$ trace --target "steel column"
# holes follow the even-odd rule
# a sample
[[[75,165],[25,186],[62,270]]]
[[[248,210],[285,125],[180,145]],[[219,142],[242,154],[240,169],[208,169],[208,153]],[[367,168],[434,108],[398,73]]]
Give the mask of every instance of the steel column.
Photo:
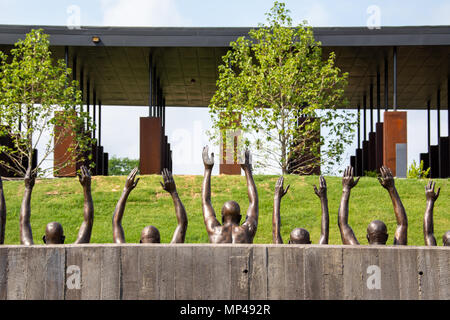
[[[373,132],[373,84],[371,81],[370,86],[370,93],[369,91],[370,97],[370,102],[369,100],[370,108],[370,132]]]
[[[440,99],[440,89],[438,89],[437,92],[437,126],[437,144],[439,144],[439,139],[441,134],[440,127],[440,106],[441,108]]]
[[[397,48],[398,47],[394,46],[393,51],[393,108],[395,112],[397,109]]]
[[[386,57],[385,59],[385,63],[384,80],[384,89],[385,111],[388,111],[388,93],[389,89],[388,84],[388,61]]]
[[[98,145],[101,146],[101,106],[102,108],[101,100],[99,100],[99,117],[98,121],[99,125],[98,136]]]
[[[431,139],[431,124],[430,115],[431,111],[430,100],[428,100],[427,103],[427,152],[430,153]]]
[[[366,96],[364,93],[363,100],[363,132],[363,141],[367,140],[366,139],[366,131],[367,133],[366,126],[366,115],[367,101]]]
[[[96,101],[97,103],[96,96],[96,91],[94,87],[93,94],[93,124],[94,126],[92,135],[93,139],[96,139]],[[97,143],[94,144],[97,145]]]
[[[89,131],[89,125],[90,107],[90,78],[88,74],[87,79],[87,84],[86,101],[86,107],[87,111],[86,124],[86,130]]]
[[[153,116],[152,115],[152,111],[153,101],[152,96],[153,98],[153,69],[152,56],[153,55],[149,54],[149,101],[148,99],[149,107],[149,117]]]
[[[358,103],[357,108],[357,130],[358,134],[357,147],[359,150],[360,146],[360,134],[361,136],[360,131],[361,131],[360,128],[360,123],[361,119],[360,114],[360,103]]]
[[[380,90],[381,92],[380,83],[381,83],[380,76],[380,72],[378,68],[377,73],[377,122],[381,122],[380,110],[381,106],[381,97]]]

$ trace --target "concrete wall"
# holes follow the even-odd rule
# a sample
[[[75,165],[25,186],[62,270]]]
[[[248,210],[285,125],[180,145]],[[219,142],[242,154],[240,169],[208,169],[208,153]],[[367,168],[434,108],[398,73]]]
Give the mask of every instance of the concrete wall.
[[[260,299],[450,299],[450,248],[436,247],[349,246],[289,245],[220,245],[198,244],[168,245],[109,244],[105,245],[89,245],[23,246],[0,246],[0,299],[225,299],[229,300]]]

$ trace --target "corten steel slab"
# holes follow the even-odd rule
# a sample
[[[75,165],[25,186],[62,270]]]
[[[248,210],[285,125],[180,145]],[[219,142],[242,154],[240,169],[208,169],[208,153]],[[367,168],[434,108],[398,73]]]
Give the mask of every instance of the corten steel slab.
[[[73,130],[69,127],[55,126],[54,131],[55,143],[54,152],[54,167],[55,169],[53,173],[55,177],[76,177],[76,163],[72,163],[71,165],[65,165],[64,162],[69,161],[72,157],[72,155],[68,153],[68,149],[74,144],[73,138],[68,134],[63,132],[69,130]],[[61,134],[66,136],[59,138],[59,143],[56,143],[56,140]]]
[[[219,174],[232,175],[240,175],[241,173],[241,169],[240,164],[225,164],[221,163],[219,167]]]
[[[221,139],[219,160],[220,160],[219,170],[219,174],[234,175],[241,175],[241,168],[238,160],[239,158],[239,154],[237,154],[243,150],[238,150],[239,141],[241,136],[240,131],[228,132],[225,127],[221,132]],[[234,121],[236,124],[240,124],[241,114],[238,119]],[[234,145],[232,146],[228,145],[227,141]],[[225,133],[226,137],[223,136]]]
[[[383,145],[384,149],[383,156],[383,161],[384,165],[391,169],[394,176],[396,176],[396,144],[407,144],[407,112],[403,111],[389,111],[384,113],[384,132]]]
[[[450,160],[449,156],[450,152],[449,147],[450,149],[450,137],[440,137],[439,140],[439,162],[440,168],[439,172],[440,174],[440,178],[446,178],[450,177]]]
[[[161,118],[153,117],[140,117],[140,161],[139,166],[141,174],[160,174],[162,169],[161,167],[162,151],[162,147],[161,147],[163,135],[162,134]]]
[[[376,165],[376,150],[377,152],[376,145],[376,132],[369,132],[369,148],[368,163],[369,169],[370,171],[374,171],[378,169]]]
[[[376,122],[376,167],[377,173],[383,164],[383,124],[382,122],[378,122],[377,124]]]

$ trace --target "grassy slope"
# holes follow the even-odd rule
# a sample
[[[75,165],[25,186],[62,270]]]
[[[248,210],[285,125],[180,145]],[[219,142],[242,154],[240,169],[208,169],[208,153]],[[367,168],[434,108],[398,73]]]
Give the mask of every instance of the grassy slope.
[[[58,221],[63,225],[66,236],[66,243],[72,243],[75,239],[82,221],[83,207],[83,196],[82,189],[77,179],[73,178],[38,180],[34,188],[31,207],[32,212],[31,220],[35,244],[41,244],[46,224],[52,221]],[[155,175],[142,176],[137,187],[131,194],[128,200],[123,222],[127,242],[138,242],[142,228],[147,225],[154,225],[160,230],[162,243],[170,242],[176,224],[176,220],[172,201],[170,195],[163,191],[159,183],[160,177]],[[290,190],[282,202],[282,235],[286,243],[290,232],[294,227],[303,227],[309,230],[313,243],[317,243],[320,235],[320,201],[314,193],[311,185],[318,184],[318,176],[286,176],[284,185],[291,184]],[[387,225],[390,236],[387,243],[392,244],[396,224],[390,197],[375,178],[362,178],[357,186],[352,191],[350,202],[350,216],[349,221],[359,241],[363,244],[367,244],[365,233],[367,225],[371,220],[378,219],[383,220]],[[112,232],[111,219],[117,201],[120,196],[126,177],[94,177],[92,185],[95,213],[93,233],[91,242],[98,243],[112,242]],[[187,243],[208,242],[202,216],[201,203],[201,176],[175,176],[178,192],[187,210],[189,223],[186,239]],[[423,245],[422,223],[426,200],[424,192],[425,180],[411,180],[401,179],[396,181],[396,185],[408,215],[409,224],[408,239],[410,245]],[[244,218],[248,205],[248,200],[244,176],[212,176],[212,193],[213,205],[220,221],[220,208],[227,199],[239,201]],[[276,176],[255,176],[259,197],[260,214],[255,243],[271,243],[273,194]],[[6,244],[19,244],[19,211],[24,187],[22,181],[4,181],[4,187],[7,206]],[[440,246],[442,234],[450,228],[450,179],[435,180],[442,190],[435,207],[435,235]],[[337,224],[337,213],[342,190],[341,179],[337,177],[327,177],[330,218],[330,244],[340,244],[341,240]]]

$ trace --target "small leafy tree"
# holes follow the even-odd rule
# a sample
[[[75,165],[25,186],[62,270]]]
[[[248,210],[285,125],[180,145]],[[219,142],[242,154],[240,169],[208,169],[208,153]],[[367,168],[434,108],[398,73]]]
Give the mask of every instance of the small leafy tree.
[[[275,2],[267,17],[267,24],[249,32],[249,37],[241,37],[230,44],[231,48],[223,58],[223,63],[219,68],[219,78],[216,84],[217,90],[210,103],[209,108],[213,123],[212,138],[218,139],[222,129],[241,130],[246,145],[255,147],[260,155],[254,165],[261,167],[271,167],[273,162],[284,174],[288,172],[303,174],[311,173],[315,167],[326,164],[328,168],[340,162],[345,145],[351,142],[355,120],[353,116],[342,112],[338,112],[336,108],[345,106],[344,89],[347,84],[347,73],[343,73],[334,65],[335,57],[333,52],[324,61],[320,42],[315,41],[311,27],[306,26],[306,22],[294,27],[284,3]],[[321,128],[329,132],[327,136],[319,134]]]
[[[108,167],[109,175],[128,175],[134,168],[139,167],[139,160],[135,159],[130,159],[127,157],[121,158],[114,156],[108,161]]]
[[[430,168],[427,168],[427,170],[424,170],[424,162],[422,161],[420,161],[420,165],[417,165],[416,161],[414,159],[407,173],[407,178],[420,179],[428,178],[427,177],[430,171]]]
[[[54,62],[51,57],[48,36],[40,29],[30,31],[24,40],[19,40],[11,51],[11,57],[0,51],[0,137],[8,137],[11,141],[11,145],[0,145],[0,151],[8,160],[0,160],[0,165],[19,176],[24,176],[28,171],[31,176],[43,175],[50,170],[58,170],[65,166],[71,165],[76,161],[83,161],[93,141],[84,131],[85,121],[90,121],[88,113],[76,111],[77,105],[82,105],[82,96],[76,81],[68,82],[71,70],[66,67],[64,60]],[[70,136],[74,142],[66,150],[65,161],[61,164],[61,168],[42,168],[42,163],[50,157],[56,144]],[[47,141],[43,141],[45,146],[36,167],[32,168],[33,151],[44,137],[49,137]],[[55,135],[54,127],[69,128],[73,130],[61,130],[60,134]]]

